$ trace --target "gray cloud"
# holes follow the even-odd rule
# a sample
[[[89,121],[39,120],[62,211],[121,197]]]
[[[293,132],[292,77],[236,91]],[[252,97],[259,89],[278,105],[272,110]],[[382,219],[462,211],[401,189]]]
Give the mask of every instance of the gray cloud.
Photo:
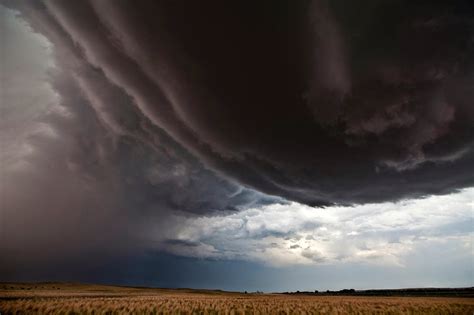
[[[468,56],[473,52],[471,27],[474,19],[468,3],[446,4],[411,3],[385,4],[369,1],[357,10],[348,10],[343,2],[303,1],[289,6],[283,2],[272,3],[271,10],[264,2],[249,9],[245,3],[219,4],[211,1],[197,5],[186,3],[108,1],[78,2],[46,1],[42,4],[23,1],[9,4],[20,9],[42,34],[46,34],[58,49],[66,51],[58,58],[71,68],[84,93],[103,121],[117,133],[137,134],[137,130],[146,129],[149,137],[164,133],[201,162],[221,176],[265,193],[310,204],[344,204],[374,202],[450,192],[473,184],[472,157],[474,111],[471,106],[472,62]],[[133,110],[146,127],[126,124]],[[111,105],[128,97],[133,108]]]
[[[263,1],[258,3],[205,1],[200,3],[155,1],[1,1],[4,5],[19,11],[20,18],[1,6],[8,27],[1,30],[6,46],[2,67],[2,99],[1,140],[2,201],[1,246],[12,258],[1,266],[2,270],[21,270],[17,262],[50,264],[54,261],[72,259],[94,251],[112,255],[156,248],[186,256],[264,261],[269,257],[279,264],[322,263],[357,259],[396,264],[414,241],[439,241],[441,236],[423,226],[414,233],[418,220],[370,223],[370,217],[394,213],[385,207],[360,216],[355,208],[314,209],[308,206],[381,202],[453,192],[474,184],[474,134],[472,40],[473,13],[469,1],[441,4],[404,1],[382,4],[373,0],[349,9],[345,1]],[[464,216],[462,223],[431,225],[460,244],[466,232]],[[265,207],[288,207],[284,217],[292,223],[283,228],[277,217],[267,218]],[[345,249],[334,253],[321,244]],[[341,230],[331,220],[344,220]],[[331,211],[344,215],[323,217]],[[285,200],[295,200],[298,210]]]
[[[86,254],[99,253],[103,257],[144,251],[152,245],[142,239],[142,229],[148,221],[157,219],[156,226],[170,213],[207,213],[233,211],[252,205],[265,204],[281,200],[243,187],[220,177],[209,170],[140,112],[129,95],[109,80],[101,70],[91,66],[75,48],[70,38],[51,19],[40,3],[17,3],[23,12],[21,17],[14,11],[0,7],[8,28],[2,28],[5,49],[6,72],[2,72],[2,105],[1,134],[1,203],[0,247],[9,257],[8,261],[2,261],[0,268],[1,274],[20,272],[30,265],[43,266],[80,259]],[[36,31],[45,34],[48,39],[34,32],[22,19],[27,18]]]

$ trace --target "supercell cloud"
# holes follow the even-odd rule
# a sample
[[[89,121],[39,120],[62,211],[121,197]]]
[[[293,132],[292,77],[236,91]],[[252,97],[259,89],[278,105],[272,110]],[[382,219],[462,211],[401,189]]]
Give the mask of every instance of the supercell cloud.
[[[292,4],[286,1],[232,2],[207,1],[198,3],[149,1],[82,1],[78,2],[48,1],[43,3],[14,1],[11,5],[18,8],[35,29],[46,36],[61,54],[59,59],[108,129],[118,135],[148,133],[151,137],[163,132],[208,168],[228,179],[262,192],[313,205],[364,203],[450,192],[473,184],[473,105],[473,12],[468,1],[436,5],[430,1],[386,3],[371,1],[356,5],[341,1],[300,1]],[[131,122],[130,112],[138,118]]]
[[[456,192],[474,185],[474,9],[469,1],[366,1],[357,4],[347,1],[134,1],[116,0],[64,1],[2,0],[2,102],[1,137],[2,205],[1,246],[13,259],[0,270],[16,270],[15,261],[49,263],[52,257],[77,257],[95,250],[114,253],[156,248],[184,256],[266,261],[247,247],[269,249],[286,263],[352,261],[362,250],[396,264],[420,236],[442,225],[434,223],[413,231],[395,229],[402,241],[390,243],[391,234],[379,226],[342,224],[339,228],[332,220],[350,221],[353,205],[397,201]],[[326,233],[359,233],[344,253],[328,249],[345,243],[336,237],[327,245],[315,240]],[[248,234],[254,219],[244,220],[249,213],[258,213],[264,224],[241,241],[226,241],[226,235]],[[296,218],[290,230],[268,228],[273,216]],[[334,218],[323,216],[316,207],[334,205]],[[368,230],[386,235],[374,241]],[[461,224],[471,208],[466,207],[457,223]],[[238,226],[219,227],[222,219]],[[202,223],[213,231],[213,235],[204,234]],[[406,206],[405,215],[416,210]],[[297,234],[306,239],[293,241]],[[238,254],[248,250],[249,257]]]

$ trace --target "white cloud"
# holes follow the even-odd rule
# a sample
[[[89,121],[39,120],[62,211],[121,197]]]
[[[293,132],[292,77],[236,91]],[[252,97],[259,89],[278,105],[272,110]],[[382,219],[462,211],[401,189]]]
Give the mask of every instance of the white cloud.
[[[161,228],[152,229],[150,237],[159,243],[159,248],[178,255],[207,258],[238,259],[260,262],[275,266],[325,264],[358,263],[399,266],[403,266],[407,257],[420,246],[436,246],[447,241],[454,242],[461,255],[472,255],[471,245],[473,232],[472,219],[474,212],[474,187],[454,194],[393,203],[369,204],[351,207],[338,207],[314,208],[294,202],[287,204],[274,204],[245,210],[232,214],[200,217],[171,216],[171,220],[160,224]]]

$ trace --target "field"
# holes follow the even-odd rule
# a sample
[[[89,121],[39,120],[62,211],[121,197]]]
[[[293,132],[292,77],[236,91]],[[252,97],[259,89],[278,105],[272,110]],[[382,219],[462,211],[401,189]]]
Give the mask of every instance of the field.
[[[136,288],[99,285],[66,284],[50,283],[18,284],[0,283],[0,314],[7,314],[470,314],[474,314],[474,298],[438,297],[377,297],[355,296],[319,296],[272,294],[246,294],[229,292],[205,290]]]

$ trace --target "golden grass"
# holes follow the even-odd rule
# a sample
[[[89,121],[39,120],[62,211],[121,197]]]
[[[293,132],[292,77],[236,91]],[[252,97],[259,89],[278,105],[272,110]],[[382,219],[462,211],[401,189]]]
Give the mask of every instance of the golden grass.
[[[227,293],[216,291],[204,291],[178,290],[126,288],[102,286],[64,287],[53,289],[47,286],[43,288],[17,290],[5,289],[0,291],[0,314],[123,314],[304,314],[470,314],[474,314],[474,299],[469,298],[415,297],[361,297],[339,296],[293,296],[274,294],[259,295],[249,294]]]

